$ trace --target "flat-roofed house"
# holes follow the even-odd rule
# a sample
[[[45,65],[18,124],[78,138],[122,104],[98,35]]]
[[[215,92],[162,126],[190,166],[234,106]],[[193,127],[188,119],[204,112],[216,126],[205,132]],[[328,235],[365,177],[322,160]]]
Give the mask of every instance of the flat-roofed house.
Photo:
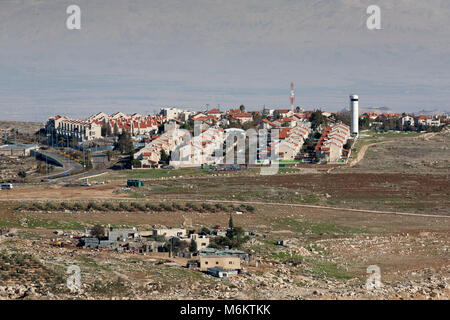
[[[210,242],[210,239],[204,235],[194,234],[193,233],[190,237],[190,239],[195,241],[197,246],[197,250],[204,249],[208,247]]]
[[[0,153],[1,155],[12,156],[21,156],[25,157],[26,156],[30,156],[32,151],[36,150],[40,147],[39,146],[34,144],[22,144],[18,145],[17,144],[13,145],[4,145],[0,146]]]
[[[224,270],[241,270],[241,261],[239,257],[230,256],[216,255],[207,255],[203,256],[200,256],[199,260],[200,262],[200,271],[206,271],[210,268],[218,267]]]
[[[180,238],[181,237],[186,237],[187,233],[186,234],[186,229],[178,228],[172,228],[170,229],[154,229],[153,231],[153,235],[154,237],[159,236],[163,236],[168,239],[169,238],[176,237]]]

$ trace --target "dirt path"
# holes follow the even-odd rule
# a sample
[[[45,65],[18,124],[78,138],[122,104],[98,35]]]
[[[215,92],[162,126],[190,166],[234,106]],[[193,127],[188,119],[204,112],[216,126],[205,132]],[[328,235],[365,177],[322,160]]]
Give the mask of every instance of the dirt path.
[[[345,211],[362,212],[366,213],[389,214],[410,216],[429,217],[442,218],[446,218],[450,219],[450,216],[425,214],[412,213],[402,212],[384,211],[361,209],[345,208],[314,205],[297,204],[287,203],[260,202],[256,201],[244,201],[222,200],[201,200],[185,199],[186,201],[205,202],[223,202],[228,203],[247,204],[264,205],[283,206],[300,207],[331,210]]]
[[[359,163],[364,157],[369,147],[376,145],[382,144],[393,141],[391,140],[387,141],[385,141],[368,144],[363,146],[359,152],[358,153],[357,158],[352,161],[349,165],[349,167],[352,167]]]

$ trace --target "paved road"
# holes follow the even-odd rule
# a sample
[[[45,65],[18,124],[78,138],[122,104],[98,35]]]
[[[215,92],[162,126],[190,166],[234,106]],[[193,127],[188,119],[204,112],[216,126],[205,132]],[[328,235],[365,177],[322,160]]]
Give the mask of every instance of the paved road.
[[[63,165],[63,170],[62,172],[54,173],[51,174],[38,177],[38,178],[43,179],[49,179],[62,175],[68,175],[74,172],[77,172],[83,170],[83,166],[79,163],[75,161],[62,156],[55,152],[47,151],[44,152],[42,151],[39,152],[44,156],[49,155],[47,156],[52,157],[60,161]]]

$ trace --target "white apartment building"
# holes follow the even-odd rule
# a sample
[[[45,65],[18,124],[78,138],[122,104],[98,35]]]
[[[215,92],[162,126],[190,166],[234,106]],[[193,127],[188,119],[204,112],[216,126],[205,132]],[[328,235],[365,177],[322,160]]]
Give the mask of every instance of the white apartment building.
[[[90,141],[96,139],[101,138],[101,124],[95,121],[76,120],[70,119],[65,116],[56,116],[49,118],[45,127],[48,134],[53,134],[59,137],[63,137],[66,139],[74,139],[79,142]]]
[[[169,119],[178,119],[179,117],[184,111],[180,109],[176,108],[162,108],[160,114]]]

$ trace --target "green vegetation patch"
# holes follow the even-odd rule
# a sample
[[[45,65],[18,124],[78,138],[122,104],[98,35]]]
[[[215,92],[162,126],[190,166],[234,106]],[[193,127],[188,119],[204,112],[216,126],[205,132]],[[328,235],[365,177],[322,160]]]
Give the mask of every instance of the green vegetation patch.
[[[337,234],[342,235],[360,233],[366,233],[367,231],[362,229],[350,228],[336,225],[331,223],[317,222],[302,221],[287,219],[282,219],[275,222],[275,227],[278,228],[287,227],[289,230],[300,233],[328,234]]]

